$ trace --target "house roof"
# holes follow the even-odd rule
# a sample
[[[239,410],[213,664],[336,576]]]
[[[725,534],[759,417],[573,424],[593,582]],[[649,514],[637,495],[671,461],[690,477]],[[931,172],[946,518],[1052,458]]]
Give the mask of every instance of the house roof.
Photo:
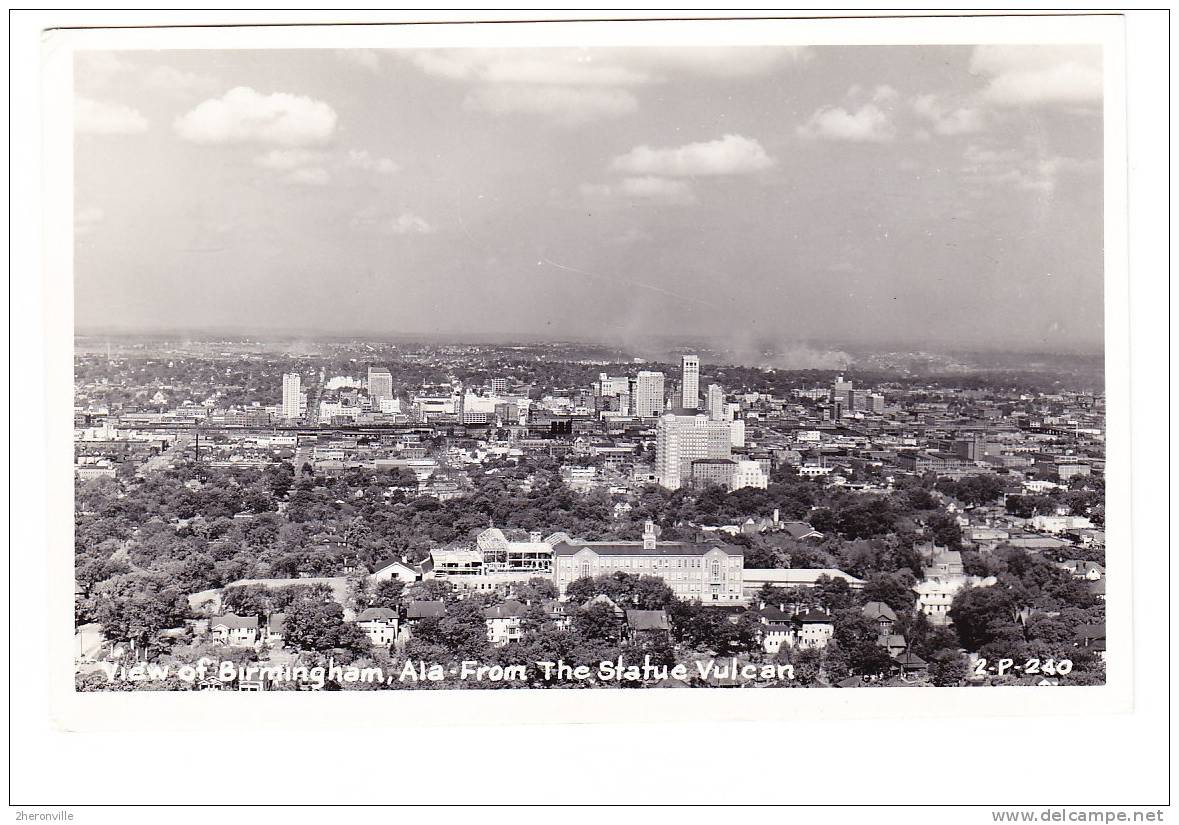
[[[794,616],[794,621],[799,623],[806,624],[833,623],[832,617],[826,613],[816,609],[812,609]]]
[[[389,608],[375,607],[368,607],[357,617],[356,621],[360,622],[367,621],[387,621],[397,618],[397,613]]]
[[[218,616],[213,618],[210,623],[210,628],[215,628],[219,626],[223,626],[230,629],[247,628],[258,628],[258,616],[241,617],[231,613],[222,616]]]
[[[626,617],[628,625],[633,629],[638,631],[655,630],[669,630],[670,626],[667,614],[664,610],[626,610]]]
[[[434,601],[417,601],[408,603],[406,607],[406,615],[409,619],[432,618],[440,617],[446,615],[446,610],[445,603],[439,599]]]
[[[810,524],[800,521],[781,522],[782,529],[788,533],[793,539],[800,539],[812,536],[821,536],[822,534],[815,530]]]
[[[660,557],[683,556],[702,556],[713,550],[719,550],[730,556],[743,556],[743,549],[735,546],[716,543],[657,542],[655,549],[645,549],[641,541],[590,542],[570,542],[562,541],[553,547],[553,556],[572,556],[585,549],[589,550],[599,555],[616,556],[639,556]]]
[[[373,570],[373,574],[381,572],[394,567],[400,567],[414,573],[418,572],[410,566],[406,564],[399,559],[390,559],[375,566]]]
[[[895,622],[897,618],[895,612],[886,603],[878,601],[872,601],[865,604],[862,610],[863,615],[870,620],[875,620],[880,618],[884,618]]]
[[[485,619],[498,619],[517,618],[523,616],[527,610],[527,606],[516,600],[507,600],[507,601],[484,610],[483,615]]]
[[[920,668],[928,666],[926,662],[908,649],[904,652],[893,659],[904,668]]]
[[[819,578],[825,575],[833,579],[844,579],[853,587],[863,586],[865,582],[840,570],[832,568],[792,568],[788,569],[766,568],[745,568],[744,579],[746,586],[755,586],[761,583],[769,583],[785,587],[796,586],[815,586]]]

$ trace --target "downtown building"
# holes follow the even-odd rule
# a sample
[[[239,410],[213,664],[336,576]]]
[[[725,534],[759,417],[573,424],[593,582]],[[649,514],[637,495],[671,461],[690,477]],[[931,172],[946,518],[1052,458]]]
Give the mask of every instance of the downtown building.
[[[281,414],[284,419],[296,419],[302,417],[304,404],[300,375],[296,373],[283,374]]]
[[[656,444],[655,471],[657,483],[671,491],[691,484],[694,462],[704,459],[730,459],[732,452],[732,435],[729,422],[712,420],[702,412],[691,410],[676,410],[663,415],[656,426]]]
[[[383,367],[369,367],[368,372],[368,380],[367,389],[375,409],[380,409],[382,400],[390,400],[394,398],[392,378],[390,371]]]

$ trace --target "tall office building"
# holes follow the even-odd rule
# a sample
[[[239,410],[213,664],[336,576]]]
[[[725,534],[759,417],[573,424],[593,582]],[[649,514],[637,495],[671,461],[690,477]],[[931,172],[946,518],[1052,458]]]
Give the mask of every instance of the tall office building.
[[[502,396],[507,394],[509,385],[508,379],[503,377],[499,377],[490,379],[490,388],[493,395]]]
[[[631,397],[634,415],[640,417],[651,417],[661,415],[664,410],[664,376],[662,372],[646,371],[640,371],[634,381],[634,385]]]
[[[830,399],[833,404],[838,403],[844,411],[850,411],[853,407],[851,395],[853,391],[853,382],[849,381],[845,381],[842,375],[837,375],[832,387]]]
[[[374,408],[380,409],[380,400],[394,398],[391,372],[385,367],[369,367],[368,372],[368,393],[373,402]]]
[[[656,480],[664,488],[675,490],[691,482],[693,462],[702,459],[724,459],[730,457],[732,450],[730,428],[727,422],[710,421],[706,414],[680,415],[669,413],[660,418],[656,428]]]
[[[725,400],[724,389],[718,384],[711,384],[708,389],[707,400],[709,418],[714,421],[723,421],[727,420],[728,412]]]
[[[301,376],[296,373],[283,375],[282,416],[286,419],[294,419],[302,417],[303,411],[301,384]]]
[[[684,355],[682,359],[682,408],[689,410],[699,409],[699,357],[695,355]]]
[[[884,414],[885,400],[883,395],[878,393],[873,393],[868,396],[871,413],[877,414]]]

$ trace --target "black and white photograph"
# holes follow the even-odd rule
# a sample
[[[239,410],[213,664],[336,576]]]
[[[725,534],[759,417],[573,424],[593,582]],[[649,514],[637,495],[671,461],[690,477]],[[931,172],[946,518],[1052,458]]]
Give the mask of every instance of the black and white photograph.
[[[1135,662],[1132,571],[1167,560],[1130,552],[1125,59],[1117,17],[956,21],[943,38],[832,21],[698,21],[527,24],[280,29],[75,31],[49,36],[46,148],[56,152],[45,299],[63,308],[46,378],[72,399],[72,433],[54,408],[51,459],[51,579],[46,620],[73,638],[49,647],[67,731],[141,726],[162,708],[182,727],[264,717],[285,706],[330,727],[347,706],[394,724],[420,713],[432,724],[505,714],[518,721],[641,722],[704,714],[739,720],[883,715],[909,720],[908,753],[954,762],[964,744],[926,742],[935,715],[1130,712]]]

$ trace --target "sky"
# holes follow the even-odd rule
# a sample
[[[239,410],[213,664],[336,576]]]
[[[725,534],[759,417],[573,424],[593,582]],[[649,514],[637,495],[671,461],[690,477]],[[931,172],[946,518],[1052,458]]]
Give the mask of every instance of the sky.
[[[230,50],[77,52],[75,66],[75,317],[78,330],[152,331],[233,329],[248,333],[519,335],[624,342],[648,336],[800,346],[1100,350],[1103,338],[1102,73],[1099,46],[931,46],[382,50]]]

